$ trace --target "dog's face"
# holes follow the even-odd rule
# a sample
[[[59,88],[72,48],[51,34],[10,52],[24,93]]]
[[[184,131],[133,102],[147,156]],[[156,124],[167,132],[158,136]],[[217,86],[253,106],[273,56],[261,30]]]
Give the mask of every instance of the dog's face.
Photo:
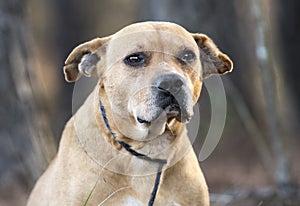
[[[99,83],[105,96],[110,104],[110,109],[115,123],[122,134],[131,139],[139,141],[148,141],[164,133],[167,123],[173,121],[188,122],[193,114],[193,105],[198,101],[202,85],[202,79],[206,78],[212,74],[223,74],[232,70],[232,62],[226,55],[220,52],[214,44],[205,34],[191,34],[181,27],[175,24],[163,22],[147,22],[130,25],[110,37],[95,39],[75,48],[66,61],[64,69],[67,81],[76,81],[82,74],[88,76],[95,75],[99,76]]]

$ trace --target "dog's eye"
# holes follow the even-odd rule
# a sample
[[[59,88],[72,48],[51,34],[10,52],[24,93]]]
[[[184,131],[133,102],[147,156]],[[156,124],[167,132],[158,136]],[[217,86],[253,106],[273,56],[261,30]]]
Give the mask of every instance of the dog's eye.
[[[124,59],[124,63],[130,66],[134,67],[139,66],[145,63],[146,59],[146,55],[144,53],[140,52],[139,53],[135,53],[128,56]]]
[[[182,63],[186,64],[190,64],[194,62],[196,58],[196,56],[194,52],[190,50],[186,50],[182,52],[179,56],[180,57],[178,57],[181,62]]]

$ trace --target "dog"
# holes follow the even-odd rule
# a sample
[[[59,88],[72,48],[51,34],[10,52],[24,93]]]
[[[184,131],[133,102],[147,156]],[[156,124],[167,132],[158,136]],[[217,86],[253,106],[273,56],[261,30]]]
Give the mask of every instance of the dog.
[[[209,206],[209,195],[206,182],[187,134],[186,124],[191,118],[193,114],[193,107],[199,98],[202,86],[202,80],[214,74],[224,74],[232,71],[233,64],[229,57],[220,51],[209,37],[203,34],[189,32],[179,25],[168,22],[142,22],[130,25],[110,36],[102,38],[97,38],[80,45],[72,51],[65,62],[64,71],[66,81],[75,82],[82,76],[97,76],[99,80],[96,86],[84,103],[72,118],[67,123],[63,132],[58,153],[48,168],[37,182],[28,200],[27,206],[62,205],[82,206],[87,205],[140,206],[144,205],[173,206]]]

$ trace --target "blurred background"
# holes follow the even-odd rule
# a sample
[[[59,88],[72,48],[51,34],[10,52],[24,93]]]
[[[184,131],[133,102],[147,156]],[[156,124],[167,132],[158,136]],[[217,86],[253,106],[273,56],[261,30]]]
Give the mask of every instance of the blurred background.
[[[201,163],[210,191],[212,205],[300,205],[300,163],[299,116],[300,112],[299,55],[300,39],[298,35],[300,31],[300,1],[294,0],[285,1],[275,0],[184,0],[121,0],[89,0],[85,1],[73,0],[0,0],[0,179],[0,206],[24,206],[34,184],[56,153],[61,133],[66,122],[72,116],[72,93],[74,84],[65,83],[62,69],[64,61],[71,50],[79,44],[95,37],[101,37],[112,34],[128,24],[148,20],[172,21],[181,25],[191,32],[200,32],[209,35],[223,52],[229,55],[235,64],[233,73],[222,77],[227,97],[227,120],[221,140],[210,157]],[[201,115],[200,133],[193,145],[198,155],[209,126],[211,113],[208,92],[204,89],[198,104]]]

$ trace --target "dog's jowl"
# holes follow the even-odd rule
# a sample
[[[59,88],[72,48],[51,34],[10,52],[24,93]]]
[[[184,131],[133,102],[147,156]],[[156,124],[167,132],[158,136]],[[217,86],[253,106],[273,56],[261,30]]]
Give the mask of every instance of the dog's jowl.
[[[180,26],[172,23],[164,22],[145,22],[131,25],[108,37],[94,39],[80,45],[73,50],[65,62],[64,71],[65,77],[68,82],[74,82],[82,76],[97,76],[99,80],[96,86],[84,103],[72,118],[67,123],[63,132],[58,153],[48,168],[36,184],[29,198],[28,206],[61,205],[81,206],[86,205],[104,205],[121,206],[146,205],[169,206],[174,205],[189,206],[193,205],[204,206],[209,205],[209,198],[208,189],[197,159],[187,135],[186,125],[193,115],[193,107],[199,98],[202,86],[202,80],[214,74],[224,74],[231,71],[233,65],[229,57],[220,51],[208,36],[198,33],[190,33]]]

